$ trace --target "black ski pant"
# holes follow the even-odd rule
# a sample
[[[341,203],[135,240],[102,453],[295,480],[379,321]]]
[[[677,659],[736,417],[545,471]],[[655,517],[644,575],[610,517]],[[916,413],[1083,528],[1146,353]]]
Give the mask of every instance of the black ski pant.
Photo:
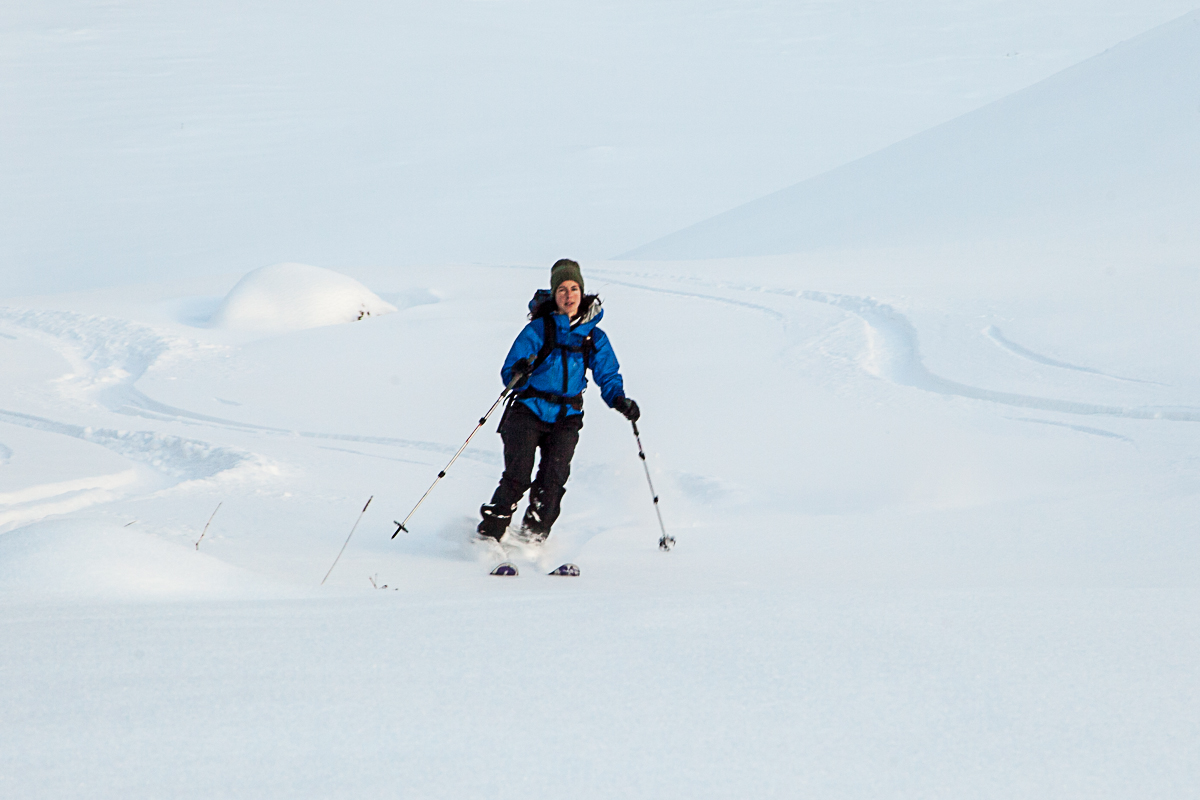
[[[561,500],[570,471],[570,465],[583,423],[582,415],[572,415],[554,423],[545,423],[518,400],[507,412],[500,429],[504,447],[505,469],[491,502],[499,514],[511,514],[526,491],[532,488],[530,499],[530,513],[536,512],[535,528],[547,533],[559,516]],[[536,452],[540,447],[541,453],[536,479],[530,482]]]

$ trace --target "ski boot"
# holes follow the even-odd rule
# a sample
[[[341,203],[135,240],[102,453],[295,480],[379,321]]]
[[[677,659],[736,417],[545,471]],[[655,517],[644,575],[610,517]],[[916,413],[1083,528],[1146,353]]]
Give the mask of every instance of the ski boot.
[[[491,503],[482,505],[480,511],[482,519],[476,529],[475,539],[480,540],[486,540],[490,539],[499,542],[503,536],[511,520],[512,508],[508,509],[508,514],[503,513],[504,509]]]
[[[541,518],[538,505],[532,501],[523,518],[520,528],[511,535],[528,544],[537,545],[543,544],[549,536],[549,529],[545,527]]]

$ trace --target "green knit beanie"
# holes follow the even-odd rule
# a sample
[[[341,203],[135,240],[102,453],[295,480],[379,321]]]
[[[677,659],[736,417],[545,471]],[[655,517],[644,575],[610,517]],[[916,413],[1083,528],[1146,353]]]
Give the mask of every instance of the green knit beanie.
[[[580,265],[575,261],[568,259],[561,259],[553,265],[551,273],[551,294],[556,293],[557,289],[562,282],[566,280],[573,280],[579,284],[581,295],[583,294],[584,287],[584,283],[581,272]]]

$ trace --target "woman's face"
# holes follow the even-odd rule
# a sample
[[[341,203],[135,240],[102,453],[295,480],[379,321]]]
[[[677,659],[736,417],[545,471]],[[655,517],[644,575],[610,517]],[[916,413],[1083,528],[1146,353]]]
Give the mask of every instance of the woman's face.
[[[564,280],[555,291],[555,296],[558,312],[566,315],[570,318],[574,318],[577,314],[582,297],[582,293],[579,284],[572,280]]]

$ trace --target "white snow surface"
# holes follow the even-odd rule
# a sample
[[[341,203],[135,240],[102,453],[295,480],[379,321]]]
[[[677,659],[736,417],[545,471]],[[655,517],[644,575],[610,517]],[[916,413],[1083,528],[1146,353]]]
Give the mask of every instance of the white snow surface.
[[[51,4],[20,9],[5,22],[0,87],[25,109],[0,127],[30,158],[5,181],[0,344],[0,798],[654,797],[1193,798],[1200,776],[1200,289],[1192,128],[1196,15],[1186,5],[1054,2],[865,4],[860,3],[608,5],[591,15],[539,3],[403,4],[353,23],[354,10]],[[551,262],[579,255],[625,377],[674,551],[658,551],[658,522],[630,426],[591,390],[562,516],[545,548],[512,548],[520,578],[490,578],[497,555],[467,539],[503,468],[493,416],[395,540],[392,533],[500,393],[499,367]],[[660,260],[586,258],[598,241],[643,241],[880,147],[885,149],[745,210],[741,228],[698,227]],[[625,136],[572,182],[547,167],[566,129]],[[401,257],[395,225],[438,238],[470,222],[481,228],[452,246],[494,254],[473,261]],[[395,116],[372,117],[391,75],[406,88]],[[539,241],[546,258],[508,258],[517,240]],[[173,108],[200,130],[147,125]],[[64,157],[55,181],[38,182],[53,150]],[[571,250],[584,218],[604,233]],[[544,574],[565,560],[581,565],[578,579]],[[547,124],[565,109],[588,110],[573,126]],[[364,119],[412,122],[365,134]],[[788,218],[803,196],[815,222]],[[564,19],[586,34],[563,48]]]
[[[300,263],[281,263],[253,270],[241,279],[224,298],[211,319],[211,325],[218,327],[269,330],[299,329],[355,321],[396,311],[395,306],[385,302],[356,280],[328,269]]]
[[[604,4],[457,0],[436,3],[294,0],[283,12],[277,3],[49,0],[8,4],[0,25],[0,259],[6,294],[32,294],[161,281],[163,276],[237,274],[277,261],[301,261],[342,271],[360,264],[551,263],[566,252],[584,260],[606,258],[853,160],[1008,95],[1196,7],[1195,0],[909,0],[898,4],[869,0],[610,0]]]
[[[206,554],[137,530],[132,522],[126,527],[84,517],[35,523],[0,536],[0,598],[11,601],[34,599],[45,602],[77,602],[185,599],[201,597],[229,599],[272,596],[272,586],[253,573],[232,566]],[[282,586],[282,596],[302,594]]]
[[[1200,23],[1200,9],[1121,44],[1019,92],[832,171],[744,205],[632,251],[633,258],[709,258],[808,252],[828,247],[881,246],[939,242],[1053,244],[1103,241],[1193,251],[1200,246],[1200,226],[1195,224],[1200,203]]]

